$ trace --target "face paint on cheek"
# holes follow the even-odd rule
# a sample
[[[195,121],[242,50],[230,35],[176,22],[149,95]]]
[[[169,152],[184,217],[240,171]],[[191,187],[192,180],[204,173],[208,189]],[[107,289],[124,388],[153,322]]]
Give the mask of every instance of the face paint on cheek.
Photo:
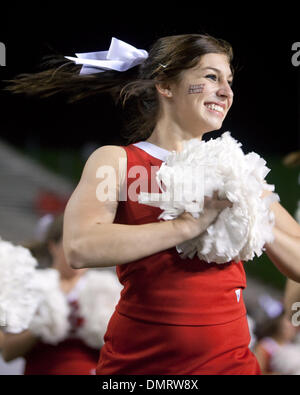
[[[197,84],[193,85],[190,85],[188,90],[188,94],[195,94],[202,93],[204,90],[205,84]]]

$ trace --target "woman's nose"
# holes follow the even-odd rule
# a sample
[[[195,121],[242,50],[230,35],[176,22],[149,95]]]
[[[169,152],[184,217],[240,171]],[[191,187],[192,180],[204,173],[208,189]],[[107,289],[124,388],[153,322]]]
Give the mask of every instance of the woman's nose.
[[[228,83],[224,83],[219,89],[218,91],[218,95],[221,97],[225,97],[231,99],[233,99],[233,95],[234,95],[230,85]]]

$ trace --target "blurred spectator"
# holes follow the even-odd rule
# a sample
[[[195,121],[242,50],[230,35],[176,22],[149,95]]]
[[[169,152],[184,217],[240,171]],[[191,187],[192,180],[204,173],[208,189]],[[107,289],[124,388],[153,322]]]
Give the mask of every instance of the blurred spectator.
[[[283,158],[283,164],[288,167],[292,168],[295,167],[300,166],[300,151],[295,151],[290,153]]]
[[[275,318],[282,314],[284,309],[283,305],[280,301],[275,299],[271,296],[267,294],[263,294],[259,296],[258,301],[259,304],[269,318]]]
[[[41,215],[50,214],[57,215],[62,214],[70,197],[68,196],[61,196],[51,191],[45,190],[41,190],[36,197],[35,206],[36,211]]]
[[[38,220],[35,231],[35,240],[42,242],[44,240],[45,240],[48,228],[53,221],[54,219],[54,215],[49,213],[44,215]]]
[[[248,314],[247,315],[248,324],[249,328],[250,336],[251,340],[250,341],[249,348],[250,348],[252,352],[256,344],[257,339],[255,333],[256,328],[256,324],[253,318]]]
[[[256,332],[258,340],[254,349],[254,352],[257,358],[261,368],[262,374],[282,374],[282,372],[274,370],[274,364],[272,364],[272,360],[276,353],[280,351],[284,346],[293,344],[291,343],[295,338],[297,331],[283,311],[281,314],[274,318],[271,318],[260,328]]]

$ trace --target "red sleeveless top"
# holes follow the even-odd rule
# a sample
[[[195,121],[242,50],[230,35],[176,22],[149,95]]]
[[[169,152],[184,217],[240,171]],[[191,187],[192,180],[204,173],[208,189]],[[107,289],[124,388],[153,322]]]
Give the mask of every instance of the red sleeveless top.
[[[208,263],[201,261],[198,257],[181,259],[175,247],[169,249],[129,263],[117,266],[116,269],[119,280],[124,287],[116,310],[120,313],[136,319],[152,322],[180,325],[211,325],[229,322],[239,318],[246,314],[242,291],[246,286],[246,277],[242,262],[229,262],[224,264]],[[158,217],[162,211],[161,209],[141,204],[133,200],[134,190],[136,197],[141,192],[158,192],[158,186],[155,179],[155,173],[158,169],[169,152],[146,141],[122,147],[126,150],[127,158],[127,189],[119,203],[114,223],[134,225],[159,222]]]

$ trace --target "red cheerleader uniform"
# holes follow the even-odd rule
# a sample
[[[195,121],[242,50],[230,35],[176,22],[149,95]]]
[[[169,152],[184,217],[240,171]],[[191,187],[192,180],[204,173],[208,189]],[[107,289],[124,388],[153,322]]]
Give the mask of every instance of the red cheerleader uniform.
[[[123,288],[119,302],[109,322],[97,368],[95,374],[106,375],[131,374],[184,375],[217,374],[260,374],[259,366],[254,354],[249,350],[250,337],[242,291],[246,286],[246,278],[242,262],[230,262],[223,264],[201,262],[198,257],[182,259],[174,247],[127,264],[117,266],[116,271]],[[133,225],[159,222],[158,217],[162,210],[158,208],[140,204],[133,199],[134,192],[159,192],[155,177],[155,173],[170,152],[148,142],[140,142],[123,147],[127,154],[127,193],[120,199],[114,223]]]
[[[70,310],[69,320],[71,328],[67,339],[55,345],[49,344],[39,341],[25,357],[25,362],[26,360],[24,375],[87,375],[94,374],[99,356],[99,350],[94,349],[85,344],[84,341],[76,337],[76,332],[84,322],[83,318],[78,313],[79,306],[77,300],[77,291],[83,282],[85,277],[82,277],[70,293],[66,296],[69,302]]]

